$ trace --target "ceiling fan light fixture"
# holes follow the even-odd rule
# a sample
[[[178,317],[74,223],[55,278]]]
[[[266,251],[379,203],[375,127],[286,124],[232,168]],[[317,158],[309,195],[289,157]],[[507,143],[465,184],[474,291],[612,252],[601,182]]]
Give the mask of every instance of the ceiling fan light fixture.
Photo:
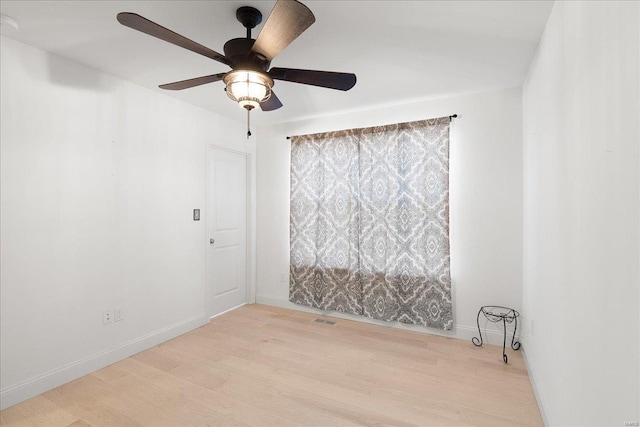
[[[272,79],[267,74],[255,71],[247,70],[234,70],[224,76],[223,81],[226,85],[225,90],[230,99],[238,102],[239,106],[248,110],[258,107],[260,103],[266,101],[271,95],[271,89],[274,83]]]

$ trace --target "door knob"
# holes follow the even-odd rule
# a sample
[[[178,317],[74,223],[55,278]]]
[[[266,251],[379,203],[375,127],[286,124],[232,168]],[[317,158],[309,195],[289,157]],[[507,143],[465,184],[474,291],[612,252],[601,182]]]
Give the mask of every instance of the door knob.
[[[213,245],[215,242],[216,241],[212,238],[210,238],[210,245]]]

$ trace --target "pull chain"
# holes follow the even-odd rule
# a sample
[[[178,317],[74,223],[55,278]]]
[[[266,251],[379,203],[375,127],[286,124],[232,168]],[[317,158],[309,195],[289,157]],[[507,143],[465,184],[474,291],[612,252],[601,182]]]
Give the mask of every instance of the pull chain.
[[[247,108],[247,140],[252,135],[250,129],[250,112],[251,110]]]

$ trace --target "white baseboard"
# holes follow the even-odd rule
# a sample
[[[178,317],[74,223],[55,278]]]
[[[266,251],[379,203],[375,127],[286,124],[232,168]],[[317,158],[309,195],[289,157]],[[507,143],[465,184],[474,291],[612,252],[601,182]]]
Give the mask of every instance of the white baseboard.
[[[4,409],[90,373],[183,334],[208,323],[209,319],[203,314],[186,320],[177,324],[158,330],[115,347],[49,371],[12,386],[7,387],[0,390],[0,410]]]
[[[230,312],[247,304],[248,303],[243,303],[236,306],[211,316],[210,317],[211,320],[226,313]]]
[[[524,345],[522,345],[521,349],[525,366],[529,375],[531,385],[539,407],[543,421],[545,426],[551,426],[555,424],[553,424],[551,415],[548,410],[549,406],[548,406],[545,398],[538,386],[537,376],[528,358]]]
[[[448,337],[453,338],[470,341],[473,337],[478,337],[478,332],[477,325],[455,325],[453,331],[446,331],[414,325],[408,325],[398,322],[386,322],[377,320],[362,316],[351,315],[334,311],[327,311],[299,305],[291,302],[285,298],[262,294],[256,294],[256,303],[274,306],[306,312],[332,316],[338,318],[389,327]],[[484,341],[493,345],[502,345],[503,337],[503,331],[482,330]]]

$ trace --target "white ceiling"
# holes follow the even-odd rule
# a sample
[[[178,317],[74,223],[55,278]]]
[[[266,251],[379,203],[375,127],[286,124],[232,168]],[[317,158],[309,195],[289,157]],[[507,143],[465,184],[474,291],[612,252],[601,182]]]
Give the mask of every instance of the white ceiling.
[[[285,107],[272,112],[255,112],[251,118],[256,122],[282,122],[343,111],[370,108],[375,105],[400,103],[424,98],[518,86],[522,83],[553,5],[550,1],[325,1],[305,0],[306,4],[316,16],[316,22],[273,61],[271,66],[351,72],[357,74],[357,84],[352,90],[345,92],[278,81],[273,88]],[[238,6],[249,5],[258,8],[266,20],[275,0],[185,1],[4,1],[0,2],[0,12],[15,19],[19,25],[18,32],[3,24],[2,34],[231,118],[244,121],[243,111],[224,94],[221,82],[176,92],[157,89],[159,84],[228,71],[225,65],[120,25],[116,20],[116,13],[123,11],[134,12],[221,53],[223,44],[231,38],[244,37],[246,31],[234,16]],[[82,85],[87,82],[75,82],[70,78],[63,83]],[[257,36],[260,26],[254,30],[253,37]]]

